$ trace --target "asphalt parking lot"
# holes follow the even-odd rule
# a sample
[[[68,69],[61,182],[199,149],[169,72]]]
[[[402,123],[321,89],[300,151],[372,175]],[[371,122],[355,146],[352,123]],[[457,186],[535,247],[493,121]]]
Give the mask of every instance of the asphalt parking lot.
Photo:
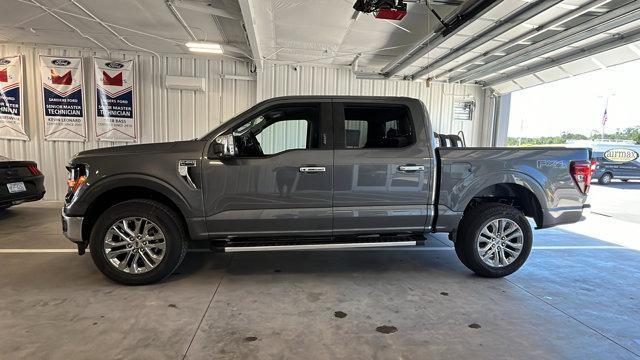
[[[471,274],[457,259],[445,235],[429,236],[425,247],[346,251],[320,251],[228,254],[190,253],[177,273],[161,284],[143,287],[127,287],[111,283],[96,270],[89,256],[76,256],[72,245],[60,234],[59,203],[44,202],[17,206],[0,215],[0,352],[2,358],[207,359],[372,359],[463,358],[486,359],[637,359],[640,354],[640,220],[640,183],[615,184],[608,187],[594,185],[590,193],[593,212],[584,222],[535,232],[534,250],[524,268],[504,279],[482,279]]]

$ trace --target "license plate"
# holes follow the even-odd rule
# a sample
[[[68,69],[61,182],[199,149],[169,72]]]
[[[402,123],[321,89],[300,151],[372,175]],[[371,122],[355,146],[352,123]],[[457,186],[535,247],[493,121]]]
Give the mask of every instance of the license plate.
[[[8,183],[7,186],[9,193],[17,193],[26,191],[26,188],[23,182],[17,182],[13,183]]]

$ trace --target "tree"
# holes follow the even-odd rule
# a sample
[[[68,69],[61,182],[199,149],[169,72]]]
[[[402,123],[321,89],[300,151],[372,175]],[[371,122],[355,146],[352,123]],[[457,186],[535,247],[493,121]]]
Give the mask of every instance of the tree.
[[[507,146],[522,146],[545,145],[561,145],[566,143],[571,140],[586,140],[590,139],[595,140],[601,140],[601,134],[593,131],[590,137],[580,134],[576,134],[564,132],[559,136],[537,137],[531,138],[527,137],[515,138],[510,136],[507,140]],[[635,143],[640,144],[640,126],[633,127],[622,129],[617,129],[615,133],[611,134],[605,134],[604,138],[614,140],[633,140]]]

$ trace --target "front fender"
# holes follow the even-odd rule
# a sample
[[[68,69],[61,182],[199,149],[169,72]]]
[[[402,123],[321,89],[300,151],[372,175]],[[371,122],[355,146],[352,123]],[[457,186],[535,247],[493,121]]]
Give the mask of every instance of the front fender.
[[[83,216],[91,204],[100,196],[111,190],[124,187],[140,187],[149,189],[160,193],[168,198],[179,208],[183,215],[187,218],[201,217],[201,212],[191,206],[189,201],[177,190],[170,184],[160,179],[148,175],[132,173],[125,173],[97,179],[94,182],[88,181],[86,185],[79,189],[71,202],[67,204],[65,213],[69,216]],[[196,201],[195,204],[201,203]]]

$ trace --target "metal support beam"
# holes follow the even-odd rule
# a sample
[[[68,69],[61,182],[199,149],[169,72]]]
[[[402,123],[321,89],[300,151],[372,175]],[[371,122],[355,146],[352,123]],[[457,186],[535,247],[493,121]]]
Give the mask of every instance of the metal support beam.
[[[363,54],[359,53],[358,54],[357,53],[352,61],[351,65],[350,65],[353,72],[355,73],[359,70],[358,69],[359,60],[362,55]]]
[[[476,2],[478,3],[466,11],[459,13],[454,16],[452,21],[448,21],[449,27],[440,27],[435,31],[428,35],[409,50],[395,59],[382,69],[381,73],[388,77],[393,76],[406,68],[463,29],[503,1],[501,0],[484,0]]]
[[[240,46],[236,46],[229,44],[223,44],[221,45],[225,53],[230,52],[234,52],[242,55],[248,58],[252,57],[248,54],[249,49],[245,46],[244,45]]]
[[[472,80],[484,77],[519,64],[527,60],[532,59],[592,37],[640,19],[640,1],[635,1],[582,23],[569,29],[514,52],[492,62],[450,79],[451,82],[464,81]]]
[[[255,25],[254,13],[252,4],[252,0],[238,0],[241,9],[243,26],[245,30],[250,47],[253,60],[255,64],[257,70],[261,70],[263,66],[263,58],[261,57],[259,44],[256,30]]]
[[[615,35],[611,38],[607,38],[582,48],[573,49],[558,58],[549,58],[541,63],[537,63],[531,66],[523,68],[514,72],[502,75],[496,76],[486,80],[486,83],[490,86],[512,80],[541,71],[595,55],[613,49],[640,41],[640,29],[636,29],[622,34]]]
[[[432,70],[448,63],[452,60],[487,42],[508,31],[563,1],[560,0],[539,1],[541,0],[525,5],[521,8],[504,19],[497,22],[495,24],[478,35],[467,40],[457,47],[452,49],[447,53],[419,70],[410,75],[413,78],[418,78],[427,74]]]
[[[592,0],[576,9],[555,18],[517,37],[487,51],[444,72],[443,72],[432,77],[435,79],[439,79],[461,70],[470,65],[476,63],[486,63],[484,60],[493,54],[501,52],[517,44],[526,42],[533,37],[559,26],[568,21],[595,9],[611,1],[612,0]]]
[[[508,131],[510,117],[511,97],[511,93],[503,95],[493,95],[496,101],[494,109],[493,124],[494,128],[492,142],[492,146],[496,147],[505,146],[507,145]]]

